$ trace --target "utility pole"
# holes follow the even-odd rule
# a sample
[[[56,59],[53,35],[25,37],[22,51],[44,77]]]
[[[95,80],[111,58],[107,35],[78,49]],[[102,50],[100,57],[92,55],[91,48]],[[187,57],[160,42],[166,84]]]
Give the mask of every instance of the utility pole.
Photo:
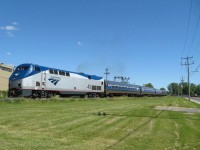
[[[172,95],[173,90],[172,87],[172,82],[171,84],[171,97]]]
[[[107,82],[107,78],[110,73],[107,71],[109,70],[108,67],[105,69],[105,73],[104,73],[106,76],[106,80]]]
[[[191,61],[189,60],[194,58],[192,57],[188,57],[184,58],[181,58],[182,61],[183,59],[186,60],[185,63],[182,63],[181,61],[181,65],[186,65],[187,66],[188,78],[188,98],[190,101],[190,65],[194,64],[194,61]]]
[[[181,96],[183,99],[183,84],[184,80],[182,75],[181,84]]]

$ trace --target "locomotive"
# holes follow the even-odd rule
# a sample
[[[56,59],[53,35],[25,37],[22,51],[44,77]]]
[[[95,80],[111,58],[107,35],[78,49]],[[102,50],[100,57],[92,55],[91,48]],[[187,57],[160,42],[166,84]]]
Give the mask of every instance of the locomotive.
[[[141,96],[145,95],[152,96],[162,96],[168,94],[164,91],[160,90],[156,90],[156,89],[143,86],[136,85],[118,82],[105,80],[101,77],[94,75],[84,74],[86,73],[68,71],[59,69],[32,64],[22,64],[17,66],[12,74],[9,79],[9,86],[8,97],[17,97],[48,98],[56,95],[60,95],[62,97],[72,96],[89,97],[120,96],[120,95],[135,96]]]

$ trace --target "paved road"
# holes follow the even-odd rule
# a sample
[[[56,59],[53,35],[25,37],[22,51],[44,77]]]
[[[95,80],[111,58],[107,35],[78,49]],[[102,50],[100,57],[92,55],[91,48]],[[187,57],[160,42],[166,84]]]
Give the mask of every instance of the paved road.
[[[191,97],[191,101],[195,102],[200,104],[200,97]]]

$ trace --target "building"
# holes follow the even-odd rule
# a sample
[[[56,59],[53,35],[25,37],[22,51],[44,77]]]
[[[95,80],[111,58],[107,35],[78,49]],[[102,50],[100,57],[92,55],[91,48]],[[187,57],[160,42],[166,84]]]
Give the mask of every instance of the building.
[[[14,69],[14,67],[1,63],[0,64],[0,91],[7,91],[8,89],[8,84],[9,78],[12,73]]]

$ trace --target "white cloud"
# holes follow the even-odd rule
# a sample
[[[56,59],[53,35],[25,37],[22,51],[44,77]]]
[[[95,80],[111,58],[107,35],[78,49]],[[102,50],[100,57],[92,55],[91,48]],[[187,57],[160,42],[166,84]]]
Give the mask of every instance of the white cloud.
[[[9,52],[7,52],[6,55],[9,56],[12,54]]]
[[[19,29],[15,26],[20,25],[16,22],[12,22],[11,24],[13,25],[0,26],[0,30],[5,31],[7,36],[11,37],[15,37],[14,36],[13,32],[18,30]]]
[[[8,31],[13,31],[18,29],[14,26],[8,25],[9,26],[5,26],[4,29]]]
[[[9,52],[7,52],[6,55],[10,56],[12,54]]]
[[[78,45],[80,46],[84,44],[80,41],[78,41],[77,44]]]
[[[19,25],[19,23],[17,22],[12,22],[11,24],[15,26]]]
[[[1,25],[0,30],[11,31],[17,30],[18,29],[14,26],[7,25],[9,26],[2,26]]]

